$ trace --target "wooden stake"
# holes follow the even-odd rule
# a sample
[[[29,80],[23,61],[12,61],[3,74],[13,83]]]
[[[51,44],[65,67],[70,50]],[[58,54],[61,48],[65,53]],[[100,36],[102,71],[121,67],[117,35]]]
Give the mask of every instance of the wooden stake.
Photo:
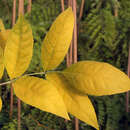
[[[14,26],[16,19],[16,0],[14,0],[13,3],[13,8],[12,21],[12,26]]]
[[[68,52],[66,56],[66,63],[67,67],[70,66],[70,53]],[[63,12],[65,8],[64,7],[64,0],[61,0],[61,6],[62,12]]]
[[[13,87],[11,83],[11,87],[10,98],[10,114],[9,115],[11,120],[13,113]]]
[[[130,44],[129,46],[128,59],[128,65],[127,72],[129,78],[130,76]],[[128,114],[129,110],[129,92],[127,92],[126,95],[126,111]]]
[[[75,21],[74,22],[74,28],[73,41],[73,63],[76,63],[77,61],[77,10],[76,9],[77,5],[76,0],[71,1],[73,2],[72,7],[73,7],[74,17]],[[79,122],[77,118],[75,118],[75,130],[79,130]]]
[[[69,63],[68,68],[73,62],[73,37],[72,39],[69,50],[68,55],[69,53]],[[72,7],[72,0],[68,0],[68,7]]]
[[[83,14],[84,4],[85,4],[85,0],[82,0],[80,8],[80,12],[78,22],[79,22],[80,22]],[[79,23],[78,23],[78,24],[79,24]]]
[[[20,16],[20,14],[24,15],[24,0],[19,0],[19,7],[18,12]]]
[[[77,61],[77,23],[76,8],[76,0],[68,0],[68,6],[71,6],[72,8],[73,9],[75,22],[74,23],[74,28],[73,39],[71,43],[70,48],[66,57],[66,63],[68,68],[72,63],[76,63]],[[75,118],[75,130],[79,130],[78,120],[79,119]],[[64,2],[65,1],[61,0],[61,3],[62,11],[64,11]]]
[[[21,102],[19,98],[17,99],[18,111],[18,130],[21,130]]]
[[[74,52],[73,50],[73,56],[74,58],[73,63],[76,63],[77,61],[77,15],[76,6],[77,8],[76,0],[73,0],[73,6],[72,4],[74,15],[74,20],[75,18],[74,24],[74,28],[73,41],[73,48]]]
[[[63,12],[64,10],[64,0],[61,0],[61,6]]]
[[[28,0],[27,12],[30,13],[31,13],[31,10],[32,0]]]
[[[10,118],[12,118],[13,112],[13,87],[11,83],[11,87],[10,98]],[[13,5],[12,18],[12,28],[14,26],[16,19],[16,0],[13,1]]]
[[[83,0],[81,1],[80,12],[77,25],[77,35],[79,35],[80,22],[82,18],[83,14],[84,4],[85,4],[85,0]]]
[[[115,2],[114,9],[114,15],[117,19],[118,15],[118,6]]]
[[[19,98],[17,99],[18,107],[18,130],[21,130],[21,114],[20,116],[21,112],[21,102]],[[20,15],[24,15],[24,0],[19,0],[19,4],[18,13]]]

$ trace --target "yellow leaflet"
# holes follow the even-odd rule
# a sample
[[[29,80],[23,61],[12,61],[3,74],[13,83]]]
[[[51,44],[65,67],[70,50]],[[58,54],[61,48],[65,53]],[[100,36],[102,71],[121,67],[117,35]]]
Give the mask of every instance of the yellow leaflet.
[[[0,19],[0,31],[4,31],[5,29],[4,25],[2,21],[2,19]]]
[[[2,108],[2,101],[0,96],[0,112]]]
[[[74,18],[73,13],[71,8],[69,8],[66,10],[58,16],[52,25],[43,42],[42,47],[42,60],[44,71],[53,69],[57,67],[63,60],[67,52],[72,39],[73,30],[74,22]]]
[[[5,48],[6,42],[9,36],[10,30],[3,30],[5,31],[1,31],[0,34],[0,45],[4,50]]]
[[[33,45],[33,39],[32,32],[31,28],[29,24],[24,18],[23,16],[20,16],[17,22],[11,31],[7,40],[6,46],[5,49],[4,57],[5,62],[5,66],[10,77],[11,78],[15,78],[21,75],[25,72],[29,65],[30,61],[32,57]]]
[[[0,80],[2,76],[4,71],[4,57],[3,54],[4,56],[3,52],[4,53],[2,48],[0,46]]]
[[[102,62],[90,61],[83,61],[79,62],[70,66],[69,68],[65,69],[62,73],[71,85],[80,92],[87,94],[93,95],[97,96],[108,95],[125,92],[129,90],[130,90],[130,81],[127,75],[123,72],[118,69],[107,63]]]
[[[93,106],[91,102],[88,97],[89,96],[78,95],[80,94],[75,93],[72,91],[72,87],[69,83],[64,77],[63,75],[59,73],[54,73],[52,72],[47,74],[47,80],[49,80],[57,89],[61,95],[64,101],[67,108],[67,111],[81,120],[94,127],[98,130],[99,130],[99,129],[96,116]]]
[[[69,117],[67,113],[66,107],[63,101],[61,96],[59,94],[56,88],[51,84],[47,81],[36,77],[29,76],[25,76],[19,79],[14,83],[13,82],[14,91],[17,97],[21,99],[24,102],[40,109],[45,111],[50,112],[57,115],[58,116],[60,116],[64,118],[69,119]]]

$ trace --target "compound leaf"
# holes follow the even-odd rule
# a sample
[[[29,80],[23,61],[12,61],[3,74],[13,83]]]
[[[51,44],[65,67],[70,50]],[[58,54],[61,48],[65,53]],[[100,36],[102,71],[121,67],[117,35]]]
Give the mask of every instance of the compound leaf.
[[[108,95],[120,93],[125,92],[130,90],[130,80],[126,74],[113,66],[107,63],[102,62],[90,61],[82,61],[72,65],[63,71],[62,73],[68,81],[74,88],[83,93],[97,96]]]
[[[33,45],[33,39],[32,32],[31,28],[29,24],[24,18],[23,16],[20,16],[17,22],[14,26],[12,30],[11,31],[6,43],[5,51],[4,55],[5,61],[5,66],[10,77],[11,78],[15,78],[21,75],[25,72],[28,67],[29,64],[32,57]]]
[[[64,101],[67,108],[67,111],[81,120],[94,127],[99,130],[99,129],[96,116],[94,108],[92,104],[87,95],[82,95],[75,93],[72,89],[72,87],[66,79],[63,74],[59,73],[56,73],[52,72],[47,74],[47,80],[51,82],[57,89],[61,95]]]
[[[66,107],[62,98],[59,94],[56,88],[51,84],[47,81],[36,77],[29,76],[25,76],[19,79],[14,83],[13,82],[14,91],[17,97],[21,99],[24,102],[31,105],[44,111],[50,112],[57,115],[67,119],[69,119],[67,112]]]
[[[74,18],[73,13],[71,8],[69,8],[66,10],[58,16],[52,25],[43,42],[42,47],[42,62],[44,71],[53,69],[57,67],[63,60],[67,52],[71,42],[72,38],[74,22]]]

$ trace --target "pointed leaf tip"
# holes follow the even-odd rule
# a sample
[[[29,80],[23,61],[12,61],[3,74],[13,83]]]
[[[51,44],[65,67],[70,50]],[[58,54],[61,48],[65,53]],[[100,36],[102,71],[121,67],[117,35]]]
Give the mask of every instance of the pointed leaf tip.
[[[74,23],[74,16],[71,8],[68,8],[68,9],[61,13],[56,19],[53,23],[49,31],[45,37],[43,41],[42,48],[42,52],[41,57],[44,71],[55,69],[63,60],[69,48],[72,38]]]
[[[62,73],[68,81],[74,88],[83,93],[84,93],[97,96],[108,95],[116,94],[118,93],[122,93],[130,90],[130,80],[128,76],[123,72],[111,65],[107,63],[102,62],[90,61],[82,61],[72,65],[63,71]]]
[[[52,73],[48,73],[46,79],[47,77],[47,80],[51,82],[57,89],[59,93],[62,97],[64,101],[67,108],[67,111],[71,114],[75,116],[79,119],[83,121],[92,126],[98,130],[99,130],[99,128],[97,120],[95,111],[93,106],[91,102],[88,97],[89,96],[80,95],[76,93],[71,89],[73,89],[72,87],[63,75],[64,74],[58,73],[50,72]]]
[[[10,34],[7,40],[4,54],[4,58],[5,66],[9,75],[11,79],[14,78],[15,78],[21,75],[25,72],[28,67],[32,57],[33,47],[33,37],[31,28],[29,24],[24,18],[23,15],[21,18],[20,16],[17,22],[14,26],[12,30],[11,30],[9,34]]]
[[[67,113],[66,107],[63,101],[56,88],[51,84],[47,81],[40,78],[35,77],[31,76],[25,76],[19,79],[14,83],[13,82],[14,91],[17,97],[21,99],[24,102],[35,107],[40,109],[41,110],[49,112],[57,115],[69,120],[69,117]]]
[[[0,112],[2,108],[2,101],[0,96]]]

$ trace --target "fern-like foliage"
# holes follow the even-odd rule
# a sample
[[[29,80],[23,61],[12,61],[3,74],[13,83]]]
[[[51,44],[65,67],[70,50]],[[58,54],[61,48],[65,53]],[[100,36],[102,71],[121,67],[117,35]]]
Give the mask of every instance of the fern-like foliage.
[[[78,52],[80,61],[81,60],[90,60],[105,61],[110,63],[116,66],[121,69],[125,72],[127,71],[128,55],[128,51],[130,31],[130,1],[128,0],[122,0],[117,4],[121,5],[119,6],[118,17],[114,17],[114,2],[113,5],[111,0],[110,1],[106,0],[107,1],[101,0],[102,1],[96,3],[96,0],[91,3],[92,7],[88,13],[85,17],[84,21],[81,22],[81,27],[79,31],[79,43],[81,43],[77,46],[79,47]],[[95,107],[98,115],[98,121],[100,125],[100,129],[103,130],[121,130],[125,129],[125,120],[129,120],[128,116],[126,116],[125,111],[125,94],[119,94],[121,95],[117,95],[109,97],[105,96],[100,98],[100,97],[96,98],[98,97],[93,98]],[[85,125],[84,128],[86,128]]]

